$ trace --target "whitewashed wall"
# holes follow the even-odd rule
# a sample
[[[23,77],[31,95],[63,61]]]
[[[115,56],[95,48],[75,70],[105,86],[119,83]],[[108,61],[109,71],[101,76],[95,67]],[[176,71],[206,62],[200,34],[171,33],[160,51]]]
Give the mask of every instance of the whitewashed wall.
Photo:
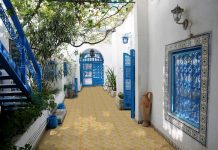
[[[8,51],[9,48],[9,35],[6,28],[5,27],[1,19],[0,20],[0,40],[1,42]],[[0,5],[1,3],[4,7],[2,0],[0,0]]]
[[[113,35],[112,46],[113,44],[114,49],[117,49],[117,84],[118,92],[123,90],[123,52],[128,53],[130,52],[130,49],[135,49],[135,55],[136,59],[135,66],[136,67],[135,74],[135,118],[138,122],[141,119],[139,111],[139,102],[144,91],[147,90],[148,85],[147,81],[148,77],[148,27],[148,19],[147,4],[147,0],[137,0],[132,11],[131,12],[128,16],[123,25],[117,29],[115,33]],[[122,36],[126,33],[131,33],[130,38],[130,40],[128,44],[122,44]]]
[[[217,149],[218,133],[218,120],[216,116],[217,113],[218,101],[216,100],[218,96],[217,92],[218,84],[216,77],[218,76],[218,69],[215,64],[218,64],[218,53],[217,49],[218,45],[218,16],[217,18],[218,10],[217,8],[218,4],[218,0],[212,0],[206,1],[202,0],[196,1],[185,0],[181,1],[177,0],[169,0],[165,1],[155,0],[137,0],[134,8],[123,25],[116,30],[112,37],[112,45],[113,49],[116,49],[117,59],[116,63],[117,65],[117,80],[119,84],[117,85],[118,89],[122,91],[123,86],[122,71],[122,53],[127,51],[128,47],[135,48],[136,52],[136,116],[135,120],[140,120],[139,105],[138,106],[142,93],[146,90],[151,90],[154,94],[152,113],[152,122],[156,128],[178,145],[181,148],[187,150],[202,150],[209,149],[213,150]],[[187,11],[183,14],[193,22],[192,29],[194,35],[210,31],[212,31],[212,36],[210,74],[209,101],[208,112],[208,137],[207,139],[208,143],[206,148],[180,130],[170,124],[164,120],[164,102],[163,85],[164,79],[163,68],[164,70],[165,45],[188,38],[189,32],[183,30],[182,26],[176,24],[170,11],[178,4]],[[131,31],[133,35],[132,45],[123,45],[120,41],[122,35]],[[132,25],[132,18],[134,22]]]
[[[5,27],[1,19],[0,20],[0,40],[1,42],[8,51],[9,48],[9,36]]]
[[[145,41],[149,41],[149,70],[148,89],[152,91],[154,95],[152,111],[152,122],[156,128],[157,128],[172,140],[180,147],[185,150],[216,150],[218,145],[218,120],[217,116],[218,112],[218,105],[217,96],[218,82],[217,78],[218,74],[218,66],[217,68],[218,60],[218,16],[218,1],[216,0],[207,0],[209,1],[201,0],[196,1],[192,0],[167,0],[163,1],[157,0],[148,0],[148,27],[149,36],[148,40],[144,39]],[[183,30],[182,26],[175,23],[172,16],[171,11],[178,4],[185,9],[185,16],[191,20],[193,24],[192,29],[194,35],[210,31],[212,31],[212,39],[210,63],[210,75],[208,109],[208,137],[207,139],[208,143],[206,148],[180,130],[170,124],[164,120],[164,95],[163,90],[164,84],[164,76],[163,71],[164,67],[165,45],[188,38],[188,31]],[[145,7],[147,6],[144,2],[142,5]]]
[[[118,27],[114,33],[112,35],[112,49],[114,50],[115,58],[114,63],[116,64],[114,68],[115,68],[117,75],[117,95],[119,92],[123,92],[123,53],[130,53],[130,49],[135,49],[135,39],[134,22],[134,10],[132,10],[125,21],[122,26]],[[127,44],[123,44],[122,39],[122,37],[126,34],[128,34],[129,38],[129,42]]]

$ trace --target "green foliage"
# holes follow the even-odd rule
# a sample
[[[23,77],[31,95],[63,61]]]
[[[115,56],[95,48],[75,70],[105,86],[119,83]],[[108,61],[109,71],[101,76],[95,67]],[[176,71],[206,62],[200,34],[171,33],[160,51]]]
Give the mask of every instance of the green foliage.
[[[42,80],[44,81],[48,81],[52,82],[57,81],[57,80],[62,78],[63,76],[63,66],[57,63],[59,62],[56,61],[47,61],[45,65],[44,66],[43,71],[44,69],[43,73],[43,77]]]
[[[105,3],[81,3],[65,2],[61,2],[50,0],[11,0],[22,23],[24,27],[26,33],[31,43],[33,49],[35,49],[35,53],[38,59],[42,65],[46,61],[54,55],[60,52],[60,48],[65,44],[70,44],[74,46],[80,46],[85,43],[94,44],[103,41],[108,35],[110,33],[123,22],[134,5],[131,3],[113,4],[113,5]]]
[[[13,10],[9,9],[7,9],[6,12],[8,16],[11,16],[13,14]]]
[[[110,68],[109,67],[106,73],[106,78],[107,76],[106,81],[107,83],[108,81],[109,87],[111,87],[113,91],[116,91],[116,76],[114,72],[114,69]]]
[[[69,90],[67,89],[72,89],[72,84],[66,84],[68,85],[64,85],[64,91]]]
[[[121,91],[120,93],[119,91],[118,96],[120,99],[124,99],[124,95]]]
[[[48,88],[48,86],[44,86],[41,93],[37,92],[31,94],[31,98],[32,102],[26,105],[23,109],[21,108],[17,110],[9,112],[2,112],[0,115],[0,149],[3,150],[13,149],[14,147],[12,143],[12,138],[18,134],[20,134],[24,133],[31,124],[34,121],[40,116],[42,115],[42,111],[47,109],[51,110],[55,108],[57,106],[56,105],[53,100],[54,99],[53,94],[57,93],[59,91],[56,89]],[[22,149],[27,150],[30,148],[27,144],[26,146],[22,148],[18,148],[21,150]]]
[[[65,49],[66,44],[78,47],[84,44],[95,44],[104,41],[110,33],[114,31],[116,27],[120,26],[124,21],[128,14],[131,10],[134,4],[130,3],[112,4],[102,3],[87,3],[83,2],[79,3],[67,2],[60,2],[52,0],[11,0],[20,19],[31,46],[34,51],[36,57],[42,67],[42,75],[44,75],[45,67],[46,62],[50,59],[56,55],[60,53],[60,50]]]

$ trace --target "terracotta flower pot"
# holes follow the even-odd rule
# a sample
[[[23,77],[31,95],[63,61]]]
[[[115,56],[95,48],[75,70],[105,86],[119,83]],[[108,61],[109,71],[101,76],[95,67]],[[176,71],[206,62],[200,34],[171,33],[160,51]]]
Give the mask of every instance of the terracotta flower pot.
[[[150,92],[145,92],[142,96],[140,104],[140,109],[143,121],[143,126],[148,127],[150,124],[151,108],[152,104],[152,93]]]

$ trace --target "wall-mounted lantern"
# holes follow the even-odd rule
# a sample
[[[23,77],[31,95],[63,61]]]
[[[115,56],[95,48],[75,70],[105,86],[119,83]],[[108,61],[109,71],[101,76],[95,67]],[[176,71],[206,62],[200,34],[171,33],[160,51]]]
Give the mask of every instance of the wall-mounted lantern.
[[[93,57],[95,56],[95,53],[93,49],[91,49],[90,52],[90,56]]]
[[[123,44],[127,44],[129,42],[129,38],[131,38],[132,37],[131,32],[130,33],[126,33],[122,36],[122,40]]]
[[[130,38],[126,35],[125,34],[122,38],[123,44],[127,44],[129,39]]]
[[[173,13],[174,21],[178,24],[184,25],[183,26],[184,30],[186,30],[189,24],[188,18],[187,20],[186,18],[183,22],[179,22],[181,19],[182,14],[184,11],[184,9],[177,5],[176,8],[172,9],[174,10],[171,10],[172,15]]]

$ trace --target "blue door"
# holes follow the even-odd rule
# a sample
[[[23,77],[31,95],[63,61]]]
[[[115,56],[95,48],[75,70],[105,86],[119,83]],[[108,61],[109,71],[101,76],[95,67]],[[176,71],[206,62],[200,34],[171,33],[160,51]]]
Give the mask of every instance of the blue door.
[[[124,109],[130,109],[131,107],[131,62],[130,55],[126,53],[124,53],[123,56],[123,64],[124,78],[123,76],[124,82],[123,81],[124,88],[123,88],[124,90]]]
[[[102,55],[99,53],[94,53],[94,56],[89,53],[83,53],[80,58],[80,73],[81,81],[83,86],[102,86],[104,82],[104,67],[103,65],[104,61]]]
[[[124,72],[123,76],[124,84],[124,93],[124,109],[131,109],[131,118],[134,118],[135,116],[135,51],[133,48],[130,52],[130,54],[124,53],[123,56],[123,66]]]

